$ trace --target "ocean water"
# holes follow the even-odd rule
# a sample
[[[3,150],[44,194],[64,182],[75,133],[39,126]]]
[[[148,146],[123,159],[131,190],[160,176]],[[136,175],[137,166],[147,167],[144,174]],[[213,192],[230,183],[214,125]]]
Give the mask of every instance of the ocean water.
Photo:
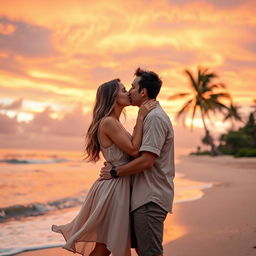
[[[87,163],[82,160],[83,156],[80,152],[32,150],[20,150],[0,149],[0,256],[6,255],[10,255],[27,250],[60,246],[64,243],[62,236],[51,231],[51,224],[63,224],[71,221],[76,215],[91,185],[98,178],[100,167],[103,165],[101,161],[96,164]],[[213,184],[193,181],[184,178],[181,173],[177,173],[175,180],[175,203],[183,202],[200,199],[203,195],[203,189],[210,187]],[[187,152],[183,150],[176,150],[176,165],[180,160],[180,156]]]

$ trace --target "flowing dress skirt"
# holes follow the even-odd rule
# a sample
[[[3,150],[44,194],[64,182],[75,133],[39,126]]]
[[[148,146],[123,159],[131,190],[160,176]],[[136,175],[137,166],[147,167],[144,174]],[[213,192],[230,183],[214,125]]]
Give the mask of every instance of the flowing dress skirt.
[[[60,233],[64,236],[66,243],[63,248],[82,255],[87,256],[91,253],[95,246],[96,242],[104,243],[113,256],[130,256],[130,219],[129,215],[130,201],[130,177],[119,177],[121,178],[106,180],[96,180],[90,189],[78,214],[73,221],[65,225],[52,225],[52,231]]]

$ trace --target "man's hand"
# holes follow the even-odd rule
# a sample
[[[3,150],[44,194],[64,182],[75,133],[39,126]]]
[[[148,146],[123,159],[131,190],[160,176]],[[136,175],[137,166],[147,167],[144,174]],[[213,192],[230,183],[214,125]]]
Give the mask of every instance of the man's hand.
[[[112,165],[110,163],[106,162],[104,164],[105,166],[101,168],[100,176],[99,180],[104,180],[111,179],[113,178],[110,173],[110,171],[112,167]]]

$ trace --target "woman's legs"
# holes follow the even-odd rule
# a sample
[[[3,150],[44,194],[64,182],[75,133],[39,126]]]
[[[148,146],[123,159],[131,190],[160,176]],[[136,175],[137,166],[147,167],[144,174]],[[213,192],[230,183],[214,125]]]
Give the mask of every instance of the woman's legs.
[[[105,244],[101,243],[96,243],[96,245],[94,249],[89,256],[109,256],[111,252],[107,249]]]

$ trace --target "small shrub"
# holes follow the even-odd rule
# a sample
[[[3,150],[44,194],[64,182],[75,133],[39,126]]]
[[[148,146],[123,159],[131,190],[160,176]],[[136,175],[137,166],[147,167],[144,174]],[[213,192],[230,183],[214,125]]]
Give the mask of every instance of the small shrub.
[[[242,148],[233,156],[238,157],[256,157],[256,148]]]

